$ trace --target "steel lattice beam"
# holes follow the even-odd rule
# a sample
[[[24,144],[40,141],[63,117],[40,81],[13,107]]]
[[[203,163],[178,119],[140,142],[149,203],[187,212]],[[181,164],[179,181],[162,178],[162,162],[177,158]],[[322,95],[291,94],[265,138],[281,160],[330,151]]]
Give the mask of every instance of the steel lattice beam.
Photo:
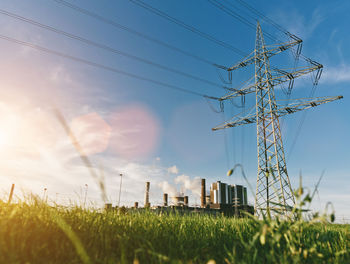
[[[270,46],[270,50],[266,45],[263,52],[266,57],[269,58],[282,52],[286,50],[302,43],[302,39],[296,39],[293,41],[289,42]],[[236,64],[233,66],[228,68],[227,71],[232,71],[255,63],[255,61],[260,59],[261,58],[257,57],[255,52],[253,52],[250,54],[241,61]]]
[[[304,110],[323,104],[337,100],[342,99],[342,96],[335,96],[331,97],[307,98],[299,99],[292,100],[292,102],[286,105],[278,105],[279,101],[276,102],[277,109],[273,110],[276,116],[280,117],[289,114]],[[216,127],[212,128],[212,130],[216,130],[243,125],[248,124],[256,123],[257,117],[256,113],[254,112],[242,117],[239,115],[234,117],[230,120]]]
[[[292,73],[286,70],[277,69],[273,69],[271,72],[271,77],[269,80],[273,86],[275,86],[285,82],[290,81],[302,76],[310,73],[317,70],[320,70],[324,67],[320,64],[318,64],[310,67],[301,67],[296,70],[295,69]],[[219,101],[223,101],[229,99],[237,97],[251,93],[255,93],[256,89],[256,83],[254,83],[254,84],[246,86],[241,89],[237,89],[234,91],[224,96],[219,98]],[[267,82],[267,80],[261,80],[260,86],[261,84],[262,86],[264,82]],[[275,73],[279,73],[279,75],[277,74]]]

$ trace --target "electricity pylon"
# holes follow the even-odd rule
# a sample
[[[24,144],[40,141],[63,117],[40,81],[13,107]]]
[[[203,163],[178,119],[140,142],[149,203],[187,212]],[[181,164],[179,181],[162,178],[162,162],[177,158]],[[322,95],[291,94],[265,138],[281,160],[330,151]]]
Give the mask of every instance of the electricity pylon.
[[[269,58],[292,47],[297,46],[297,54],[300,54],[301,44],[302,41],[294,35],[289,36],[293,39],[286,43],[279,44],[266,47],[260,25],[258,21],[257,28],[255,50],[241,61],[233,66],[226,69],[230,75],[233,70],[235,70],[251,64],[255,64],[255,83],[233,91],[219,99],[221,102],[225,100],[241,96],[255,92],[256,98],[256,104],[255,109],[246,115],[242,116],[238,115],[211,130],[216,130],[248,124],[257,123],[257,144],[258,166],[255,203],[255,212],[258,216],[270,212],[275,212],[284,214],[294,206],[295,202],[295,198],[289,178],[287,170],[282,138],[279,117],[316,106],[342,98],[342,96],[317,98],[306,98],[293,100],[286,105],[280,104],[275,98],[274,86],[289,81],[290,88],[293,85],[294,79],[317,70],[315,81],[316,83],[320,77],[323,66],[317,62],[307,59],[311,66],[307,67],[296,68],[293,72],[274,68],[270,69]]]

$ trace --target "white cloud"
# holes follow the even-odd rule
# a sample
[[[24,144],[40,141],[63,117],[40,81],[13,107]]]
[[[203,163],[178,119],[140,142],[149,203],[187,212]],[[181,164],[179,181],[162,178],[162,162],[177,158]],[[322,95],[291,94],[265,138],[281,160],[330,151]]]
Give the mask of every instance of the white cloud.
[[[64,82],[68,85],[76,84],[73,80],[70,73],[67,70],[63,65],[57,65],[50,70],[50,75],[49,73],[50,80],[52,80],[54,82],[58,82],[62,83]]]
[[[179,171],[176,165],[172,166],[167,169],[168,171],[168,173],[174,174],[178,174],[179,172]]]
[[[269,17],[272,17],[274,21],[279,21],[279,23],[291,33],[296,35],[304,40],[311,36],[313,33],[324,20],[325,16],[320,8],[316,8],[312,13],[311,17],[307,18],[300,13],[300,12],[296,10],[292,10],[276,12],[273,14],[269,15]]]
[[[163,181],[159,183],[158,186],[159,187],[162,189],[163,193],[167,193],[168,195],[173,196],[177,194],[177,191],[175,187],[170,184],[166,181]]]
[[[336,67],[325,67],[320,81],[326,83],[334,83],[349,82],[350,80],[350,65],[342,64]]]
[[[174,181],[177,184],[181,184],[184,192],[187,190],[191,191],[193,195],[200,196],[201,186],[201,179],[198,177],[193,178],[195,179],[190,179],[190,177],[186,175],[179,175],[181,176],[177,176]]]

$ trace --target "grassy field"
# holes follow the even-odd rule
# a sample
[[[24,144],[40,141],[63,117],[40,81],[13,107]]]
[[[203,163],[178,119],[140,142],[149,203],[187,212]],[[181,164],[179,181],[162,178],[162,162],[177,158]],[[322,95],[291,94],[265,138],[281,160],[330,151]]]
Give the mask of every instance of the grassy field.
[[[135,213],[102,212],[77,208],[66,209],[58,207],[53,207],[40,203],[9,205],[2,203],[0,207],[0,263],[209,263],[279,263],[350,263],[350,227],[346,225],[340,225],[324,223],[307,223],[301,220],[295,221],[275,221],[271,220],[259,221],[252,219],[238,219],[200,215],[189,216],[169,215],[157,215],[149,212]]]

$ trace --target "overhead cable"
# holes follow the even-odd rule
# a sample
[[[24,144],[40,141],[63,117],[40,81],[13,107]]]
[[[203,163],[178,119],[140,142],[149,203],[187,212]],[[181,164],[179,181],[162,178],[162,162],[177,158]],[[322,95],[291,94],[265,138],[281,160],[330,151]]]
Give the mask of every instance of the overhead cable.
[[[80,13],[86,15],[106,24],[110,25],[114,27],[125,31],[139,37],[155,43],[162,46],[180,53],[184,55],[212,66],[218,67],[222,66],[216,63],[209,60],[200,56],[196,55],[191,52],[186,51],[175,46],[153,37],[121,24],[113,20],[106,18],[103,16],[96,13],[83,8],[72,4],[64,0],[52,0]]]
[[[128,0],[131,2],[163,18],[184,28],[200,36],[221,46],[232,51],[241,56],[246,56],[246,53],[228,43],[225,42],[217,39],[211,35],[208,34],[190,25],[189,25],[182,21],[169,15],[162,11],[158,9],[157,9],[150,5],[140,0]]]
[[[300,134],[308,112],[306,111],[303,112],[298,125],[297,130],[293,139],[288,155],[287,160],[289,160],[290,156],[291,156],[295,146],[298,138]],[[315,74],[311,73],[311,79],[313,83],[312,89],[311,89],[309,97],[314,97],[318,83],[318,80],[316,80],[314,75]],[[310,64],[312,63],[310,62],[309,62]]]
[[[41,23],[7,11],[0,8],[0,14],[2,14],[10,17],[30,24],[50,31],[58,34],[84,43],[90,46],[96,47],[128,58],[139,61],[167,71],[184,76],[185,77],[193,79],[210,85],[229,90],[229,88],[225,87],[220,84],[202,78],[170,67],[139,57],[122,51],[100,43],[78,36],[50,26]]]
[[[290,33],[283,27],[274,21],[263,14],[255,8],[243,0],[235,0],[238,2],[249,10],[253,13],[254,13],[259,17],[260,17],[267,22],[274,26],[275,28],[288,35],[292,34]]]
[[[4,35],[0,35],[0,39],[6,40],[10,42],[25,46],[47,53],[75,61],[89,65],[94,67],[103,69],[111,72],[116,73],[140,80],[145,81],[162,86],[175,90],[176,90],[194,95],[200,96],[206,98],[213,99],[217,99],[216,97],[205,95],[205,94],[193,91],[180,87],[167,83],[145,77],[121,70],[108,66],[94,62],[81,58],[70,55],[44,47],[24,41],[18,40]]]
[[[216,0],[208,0],[210,3],[220,9],[227,14],[241,22],[245,24],[249,27],[255,30],[256,29],[256,25],[248,20],[244,17],[239,14],[233,10],[224,5],[220,2]],[[264,32],[265,35],[269,38],[274,41],[277,40],[278,42],[278,39],[273,36],[273,35],[267,32]]]

